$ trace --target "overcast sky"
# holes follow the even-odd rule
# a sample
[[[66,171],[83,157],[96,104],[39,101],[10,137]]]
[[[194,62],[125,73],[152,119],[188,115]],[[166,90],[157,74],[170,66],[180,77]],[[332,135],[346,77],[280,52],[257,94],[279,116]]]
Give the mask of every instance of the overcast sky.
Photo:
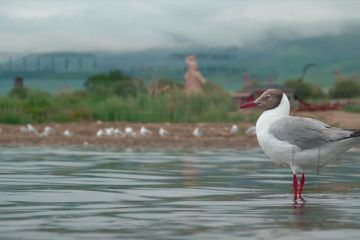
[[[98,0],[0,0],[0,52],[14,51],[19,52],[41,52],[71,50],[80,51],[97,50],[124,51],[163,47],[214,46],[243,46],[249,43],[265,42],[270,39],[297,38],[339,33],[346,29],[360,25],[360,1],[354,0],[324,0],[298,1],[244,0],[240,1],[192,0],[150,0],[146,1],[136,0]]]

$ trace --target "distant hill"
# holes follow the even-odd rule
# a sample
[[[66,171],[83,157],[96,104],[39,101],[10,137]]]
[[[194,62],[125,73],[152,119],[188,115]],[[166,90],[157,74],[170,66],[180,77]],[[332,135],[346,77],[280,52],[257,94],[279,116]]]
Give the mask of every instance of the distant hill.
[[[360,72],[360,57],[359,53],[360,47],[358,43],[360,39],[360,33],[348,34],[328,36],[290,41],[279,44],[263,51],[261,55],[249,61],[247,66],[253,72],[269,72],[273,71],[279,74],[277,80],[280,82],[286,79],[297,78],[300,74],[302,67],[308,63],[315,63],[319,65],[310,69],[305,79],[325,87],[331,86],[334,80],[333,71],[338,70],[343,74],[345,78],[350,78],[354,74],[358,75]]]
[[[97,52],[91,53],[49,53],[45,55],[30,55],[26,64],[27,69],[23,69],[24,62],[22,56],[12,59],[13,70],[9,72],[9,61],[0,55],[0,59],[2,59],[0,79],[8,78],[16,73],[31,78],[63,79],[68,78],[84,80],[87,76],[100,72],[104,72],[114,69],[119,69],[130,75],[149,81],[165,78],[182,82],[186,65],[184,60],[187,54],[192,53],[197,54],[199,64],[204,76],[209,80],[219,84],[229,90],[235,90],[241,88],[243,84],[243,74],[248,74],[250,78],[262,82],[268,81],[270,77],[276,84],[288,79],[295,79],[300,77],[303,66],[309,63],[317,63],[316,67],[311,68],[306,76],[305,80],[327,87],[331,86],[334,80],[333,71],[336,69],[349,79],[353,74],[360,75],[360,33],[346,33],[339,35],[329,35],[318,37],[278,42],[274,44],[265,44],[261,46],[241,48],[236,47],[220,48],[159,49],[154,49],[134,52],[120,53]],[[36,56],[43,56],[40,70],[36,62]],[[79,60],[81,55],[85,56],[83,60]],[[56,56],[55,60],[51,60],[51,56]]]

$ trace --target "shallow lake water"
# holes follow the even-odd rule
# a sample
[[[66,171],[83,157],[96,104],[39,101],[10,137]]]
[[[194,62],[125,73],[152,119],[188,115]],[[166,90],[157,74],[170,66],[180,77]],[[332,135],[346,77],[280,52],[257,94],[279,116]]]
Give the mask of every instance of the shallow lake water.
[[[294,204],[292,200],[292,178],[289,168],[273,164],[260,150],[243,151],[227,150],[190,152],[168,151],[113,151],[53,148],[0,148],[0,239],[211,239],[360,239],[360,153],[355,151],[344,154],[342,161],[321,169],[318,176],[316,170],[308,175],[304,193],[307,202]]]

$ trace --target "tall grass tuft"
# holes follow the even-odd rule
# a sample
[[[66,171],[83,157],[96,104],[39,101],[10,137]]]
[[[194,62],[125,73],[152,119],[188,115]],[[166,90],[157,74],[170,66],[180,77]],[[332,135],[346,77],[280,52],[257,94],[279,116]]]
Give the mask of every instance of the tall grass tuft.
[[[344,106],[344,110],[348,112],[360,113],[360,106],[359,104],[355,104],[355,103],[353,104],[349,104]]]

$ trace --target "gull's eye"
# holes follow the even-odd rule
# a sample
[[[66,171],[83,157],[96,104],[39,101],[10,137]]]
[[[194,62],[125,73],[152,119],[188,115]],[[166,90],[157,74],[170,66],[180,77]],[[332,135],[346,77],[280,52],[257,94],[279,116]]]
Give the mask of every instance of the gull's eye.
[[[266,95],[265,98],[266,100],[270,100],[271,99],[271,95]]]

